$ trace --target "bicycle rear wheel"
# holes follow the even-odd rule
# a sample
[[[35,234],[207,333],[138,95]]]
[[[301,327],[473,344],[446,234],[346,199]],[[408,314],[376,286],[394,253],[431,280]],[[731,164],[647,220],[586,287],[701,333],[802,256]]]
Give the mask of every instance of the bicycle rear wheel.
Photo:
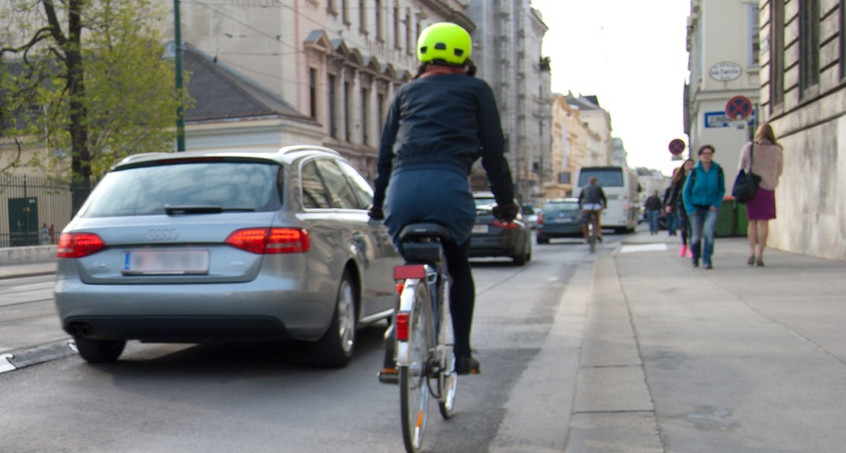
[[[426,427],[429,398],[428,377],[430,370],[430,359],[432,352],[432,326],[431,303],[425,283],[419,281],[413,287],[406,285],[405,291],[411,290],[415,291],[410,319],[408,338],[408,364],[399,367],[401,420],[404,444],[407,452],[416,453],[421,448]]]

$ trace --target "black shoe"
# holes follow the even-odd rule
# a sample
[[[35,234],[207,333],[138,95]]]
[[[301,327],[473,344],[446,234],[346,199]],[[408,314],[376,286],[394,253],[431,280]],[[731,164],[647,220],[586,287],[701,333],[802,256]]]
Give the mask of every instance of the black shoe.
[[[692,261],[692,265],[694,268],[698,268],[699,266],[699,262],[698,260],[694,260]]]
[[[603,237],[601,236],[597,236],[597,238],[598,242],[602,243],[603,241]]]
[[[480,365],[479,361],[469,356],[463,356],[459,357],[456,357],[456,362],[455,366],[456,372],[459,375],[480,374]]]
[[[713,267],[711,263],[707,263],[704,265],[704,269],[709,269],[707,270],[713,269]]]

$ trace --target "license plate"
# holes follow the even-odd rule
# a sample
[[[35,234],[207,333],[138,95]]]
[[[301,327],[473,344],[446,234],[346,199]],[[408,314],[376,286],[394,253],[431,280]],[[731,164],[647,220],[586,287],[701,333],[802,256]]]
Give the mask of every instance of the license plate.
[[[571,223],[572,219],[568,218],[557,218],[559,219],[554,219],[554,222],[557,223]]]
[[[192,250],[178,249],[176,250],[134,250],[124,252],[123,273],[127,275],[174,275],[207,274],[209,267],[209,250]]]
[[[472,234],[484,234],[488,233],[489,227],[487,224],[478,224],[474,225],[471,231]]]

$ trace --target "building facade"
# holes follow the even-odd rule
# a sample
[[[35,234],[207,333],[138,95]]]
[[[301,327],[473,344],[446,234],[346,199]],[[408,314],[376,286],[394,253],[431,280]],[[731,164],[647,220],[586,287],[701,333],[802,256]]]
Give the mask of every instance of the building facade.
[[[223,3],[185,2],[181,4],[181,34],[184,41],[281,97],[303,115],[316,121],[323,131],[321,144],[338,150],[354,163],[370,179],[375,177],[379,138],[384,115],[396,89],[413,78],[417,65],[415,45],[420,31],[431,23],[442,21],[454,22],[473,32],[476,27],[467,14],[467,3],[456,0],[306,0],[299,1],[237,0]],[[161,0],[163,7],[174,8],[170,0]],[[315,139],[309,134],[301,138],[308,144]],[[191,129],[185,142],[191,147]]]
[[[471,0],[468,13],[477,27],[474,37],[473,59],[479,68],[478,75],[490,84],[494,91],[498,104],[507,145],[507,156],[514,178],[517,197],[524,203],[537,205],[544,197],[543,185],[556,181],[550,156],[551,142],[551,120],[550,61],[541,55],[542,39],[548,29],[538,11],[531,8],[530,0]],[[474,187],[478,189],[486,188],[485,178],[479,178],[477,169],[474,179]]]
[[[687,47],[689,54],[690,81],[685,88],[685,131],[689,137],[689,152],[695,160],[698,148],[708,143],[716,149],[715,161],[722,165],[729,176],[735,174],[741,147],[750,139],[756,124],[756,114],[760,112],[759,81],[760,64],[759,59],[758,0],[691,0],[691,14],[688,18]],[[727,116],[726,104],[738,95],[748,99],[751,106],[750,116],[742,121]],[[726,178],[730,184],[734,178]]]
[[[593,165],[598,158],[598,152],[602,138],[600,134],[590,128],[588,123],[582,119],[582,111],[568,102],[568,96],[557,94],[552,96],[552,141],[550,159],[555,180],[544,184],[545,199],[573,196],[578,193],[575,178],[580,167]]]
[[[761,0],[760,9],[761,61],[761,111],[763,119],[771,123],[784,150],[784,171],[776,190],[777,219],[770,223],[769,244],[783,250],[833,259],[846,260],[846,205],[846,120],[846,0]]]

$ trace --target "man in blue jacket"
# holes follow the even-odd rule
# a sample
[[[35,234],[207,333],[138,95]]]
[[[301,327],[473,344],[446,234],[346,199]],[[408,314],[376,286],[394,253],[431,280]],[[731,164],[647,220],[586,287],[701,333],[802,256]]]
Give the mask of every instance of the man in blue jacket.
[[[714,246],[715,230],[719,211],[725,191],[725,185],[723,171],[719,164],[713,161],[714,147],[710,145],[703,145],[698,151],[699,161],[686,180],[683,190],[683,202],[692,227],[691,245],[693,266],[698,268],[701,257],[705,269],[713,269],[712,258]],[[704,249],[701,245],[704,236]]]

